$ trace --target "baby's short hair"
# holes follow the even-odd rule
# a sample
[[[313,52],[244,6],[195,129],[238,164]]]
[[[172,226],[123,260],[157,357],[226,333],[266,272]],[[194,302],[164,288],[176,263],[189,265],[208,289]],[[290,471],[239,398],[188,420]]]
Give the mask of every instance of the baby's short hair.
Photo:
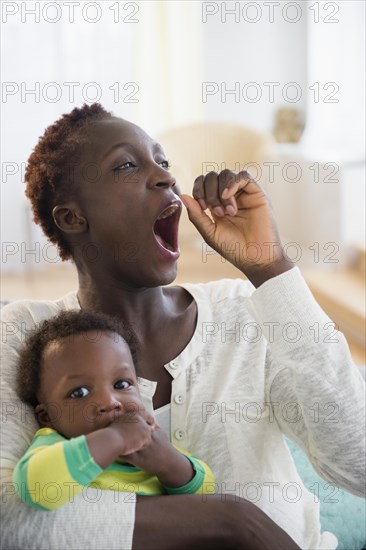
[[[25,344],[20,353],[17,376],[17,389],[19,397],[24,401],[34,407],[38,404],[37,396],[37,392],[39,388],[41,365],[44,351],[48,344],[60,341],[66,338],[80,333],[84,333],[96,330],[96,331],[111,332],[120,336],[129,346],[133,360],[136,365],[136,354],[137,344],[135,335],[131,328],[120,320],[103,314],[81,310],[79,311],[64,311],[52,318],[43,321],[35,331],[26,340]]]

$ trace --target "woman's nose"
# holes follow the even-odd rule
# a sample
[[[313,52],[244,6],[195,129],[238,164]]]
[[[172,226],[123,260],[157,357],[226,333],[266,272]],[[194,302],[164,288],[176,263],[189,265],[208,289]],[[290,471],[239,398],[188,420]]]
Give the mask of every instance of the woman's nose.
[[[176,180],[174,176],[165,168],[158,166],[155,172],[151,176],[149,183],[151,187],[158,188],[173,188],[176,184]]]

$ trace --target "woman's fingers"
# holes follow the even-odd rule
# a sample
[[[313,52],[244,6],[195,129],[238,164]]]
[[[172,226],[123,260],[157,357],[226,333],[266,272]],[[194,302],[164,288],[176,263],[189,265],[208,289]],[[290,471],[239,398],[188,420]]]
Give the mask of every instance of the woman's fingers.
[[[193,196],[199,203],[203,211],[204,210],[208,208],[208,206],[205,200],[205,195],[204,180],[205,176],[201,175],[201,176],[197,177],[194,183],[193,192]]]
[[[183,194],[180,198],[186,207],[188,212],[189,219],[195,226],[204,238],[211,235],[214,227],[214,224],[210,218],[203,210],[201,204],[196,203],[201,199],[194,199],[188,195]]]
[[[237,177],[236,173],[230,170],[226,169],[220,173],[218,177],[219,189],[219,194],[224,209],[224,213],[232,216],[236,215],[237,211],[237,207],[236,202],[233,196],[228,196],[224,193],[227,188],[228,190]]]
[[[218,175],[216,172],[209,172],[204,179],[204,183],[205,201],[212,212],[219,216],[224,215],[224,211],[221,202],[221,198],[219,194],[219,190]]]
[[[237,173],[227,169],[219,173],[211,172],[205,176],[201,175],[194,181],[193,196],[198,202],[202,210],[209,208],[216,216],[221,217],[225,215],[235,216],[238,210],[236,200],[241,192],[245,189],[246,193],[258,192],[259,187],[253,178],[245,170]]]
[[[210,208],[210,210],[218,216],[223,216],[225,213],[225,207],[231,205],[232,205],[232,199],[227,200],[223,200],[221,196],[222,191],[227,183],[228,179],[235,174],[229,170],[225,170],[219,174],[215,172],[209,172],[206,176],[200,175],[195,181],[193,191],[193,196],[199,203],[202,209]]]
[[[222,194],[224,199],[228,199],[235,196],[235,194],[245,189],[245,192],[249,194],[259,191],[259,186],[256,182],[250,175],[247,171],[242,171],[234,175],[234,177],[230,179],[224,189]]]

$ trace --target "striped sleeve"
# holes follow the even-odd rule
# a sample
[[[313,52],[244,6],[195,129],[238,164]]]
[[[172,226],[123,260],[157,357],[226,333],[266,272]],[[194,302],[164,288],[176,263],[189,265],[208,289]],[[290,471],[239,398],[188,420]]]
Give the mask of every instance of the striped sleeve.
[[[168,494],[176,495],[181,494],[214,494],[216,488],[215,477],[209,466],[202,461],[183,450],[175,447],[191,461],[195,474],[193,478],[186,484],[180,487],[175,488],[164,486],[165,489]]]
[[[90,454],[86,439],[84,435],[68,440],[64,438],[54,430],[49,428],[43,428],[38,430],[29,448],[17,464],[13,476],[13,483],[18,494],[25,503],[40,510],[54,510],[73,500],[78,495],[82,492],[84,486],[88,485],[103,471],[95,462]]]

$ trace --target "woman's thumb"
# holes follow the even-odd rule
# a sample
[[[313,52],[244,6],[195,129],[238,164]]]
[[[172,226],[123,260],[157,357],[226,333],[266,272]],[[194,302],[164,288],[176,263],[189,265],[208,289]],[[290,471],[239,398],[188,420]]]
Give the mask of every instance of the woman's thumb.
[[[193,198],[186,194],[180,196],[181,199],[187,210],[188,216],[190,220],[201,234],[205,240],[211,237],[215,225],[209,217],[201,208],[198,202]]]

